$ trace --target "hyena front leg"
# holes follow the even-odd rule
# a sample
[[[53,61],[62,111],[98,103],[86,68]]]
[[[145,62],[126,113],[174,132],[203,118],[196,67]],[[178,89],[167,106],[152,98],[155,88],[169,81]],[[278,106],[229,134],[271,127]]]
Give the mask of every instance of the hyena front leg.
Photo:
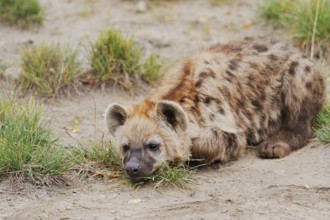
[[[214,162],[225,162],[231,159],[237,158],[240,154],[246,147],[246,138],[242,135],[231,133],[225,132],[215,127],[211,128],[206,128],[200,132],[200,135],[192,139],[192,146],[191,148],[192,158],[197,160],[201,160],[201,164],[202,163],[210,164]]]

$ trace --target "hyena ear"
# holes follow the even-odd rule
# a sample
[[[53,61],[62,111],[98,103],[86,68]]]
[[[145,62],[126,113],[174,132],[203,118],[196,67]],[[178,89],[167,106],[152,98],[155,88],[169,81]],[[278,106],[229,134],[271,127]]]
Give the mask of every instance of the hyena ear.
[[[172,125],[175,130],[180,129],[184,132],[187,128],[188,119],[186,114],[183,108],[178,104],[172,101],[159,101],[157,104],[156,108],[156,112],[159,117],[164,120],[168,123]]]
[[[105,113],[105,118],[107,126],[108,129],[111,135],[114,135],[116,131],[119,127],[123,126],[127,118],[127,112],[126,108],[118,104],[110,104],[107,109]]]

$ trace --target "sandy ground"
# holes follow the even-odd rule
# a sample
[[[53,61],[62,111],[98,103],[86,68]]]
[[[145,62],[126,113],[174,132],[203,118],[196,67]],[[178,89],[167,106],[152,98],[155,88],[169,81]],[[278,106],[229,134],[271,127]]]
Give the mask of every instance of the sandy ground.
[[[210,167],[199,170],[195,177],[198,184],[184,190],[172,187],[165,189],[157,190],[150,187],[142,187],[138,191],[125,186],[118,186],[108,181],[100,181],[85,183],[68,187],[45,187],[23,190],[20,194],[8,180],[0,181],[0,219],[330,219],[330,145],[319,145],[314,143],[282,159],[276,160],[264,160],[257,157],[255,150],[251,149],[237,161],[229,163],[216,170]],[[79,46],[83,52],[88,38],[95,39],[99,32],[107,28],[117,28],[129,35],[133,35],[147,53],[154,52],[172,62],[214,42],[226,42],[247,37],[256,38],[277,35],[272,29],[262,25],[256,16],[256,0],[246,1],[238,1],[220,6],[213,6],[210,1],[182,0],[174,3],[157,5],[153,3],[147,2],[148,9],[140,14],[136,12],[136,1],[102,0],[41,0],[42,4],[46,7],[46,20],[43,27],[27,31],[0,24],[0,61],[10,68],[18,66],[17,58],[21,47],[27,43],[54,42],[67,43]],[[60,99],[44,106],[47,111],[46,117],[52,121],[52,126],[65,144],[75,144],[93,139],[100,139],[106,131],[104,123],[103,113],[107,105],[112,102],[128,104],[142,100],[144,95],[133,97],[118,92],[97,90]],[[2,88],[0,92],[7,92]]]

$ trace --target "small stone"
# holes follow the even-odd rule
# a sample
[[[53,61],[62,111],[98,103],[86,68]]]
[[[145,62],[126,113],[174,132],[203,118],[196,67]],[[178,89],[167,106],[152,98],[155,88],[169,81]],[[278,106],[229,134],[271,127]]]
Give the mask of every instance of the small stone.
[[[4,72],[4,76],[6,80],[12,81],[15,82],[19,81],[19,79],[21,75],[22,71],[20,67],[15,67],[14,66],[7,68]]]
[[[136,6],[136,11],[139,13],[143,13],[147,11],[147,5],[145,1],[139,1]]]

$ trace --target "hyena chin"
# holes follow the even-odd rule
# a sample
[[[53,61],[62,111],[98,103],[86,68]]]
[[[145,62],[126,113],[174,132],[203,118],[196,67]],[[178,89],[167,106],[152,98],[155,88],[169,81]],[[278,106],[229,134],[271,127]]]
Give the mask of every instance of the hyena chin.
[[[208,164],[218,161],[225,162],[231,159],[237,158],[247,145],[256,145],[260,156],[264,158],[280,158],[306,145],[312,134],[312,120],[321,109],[325,99],[324,94],[325,87],[322,75],[315,69],[311,60],[301,54],[294,48],[275,41],[264,41],[262,42],[243,42],[223,45],[217,44],[187,59],[165,74],[157,87],[146,100],[139,104],[126,108],[117,104],[111,104],[106,111],[105,117],[109,132],[114,138],[116,147],[122,156],[125,170],[132,180],[152,175],[163,163],[177,162],[182,163],[190,159],[197,159]]]

